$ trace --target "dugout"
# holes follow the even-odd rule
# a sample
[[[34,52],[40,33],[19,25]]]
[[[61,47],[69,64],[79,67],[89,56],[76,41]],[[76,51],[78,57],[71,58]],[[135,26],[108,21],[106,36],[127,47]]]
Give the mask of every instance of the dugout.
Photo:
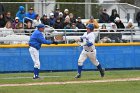
[[[132,69],[140,68],[140,43],[106,43],[102,44],[96,44],[97,53],[97,57],[100,62],[104,68],[111,69],[127,69],[131,68]],[[41,66],[41,70],[46,71],[61,71],[76,70],[77,68],[77,61],[79,56],[82,49],[82,47],[80,47],[76,44],[60,44],[56,45],[45,45],[41,46],[44,47],[40,49],[40,56]],[[18,44],[16,45],[0,45],[0,72],[16,72],[33,71],[33,63],[28,50],[29,46],[24,44]],[[90,64],[92,64],[89,60],[86,60],[84,64],[85,64],[83,69],[86,70],[96,69],[96,67]]]

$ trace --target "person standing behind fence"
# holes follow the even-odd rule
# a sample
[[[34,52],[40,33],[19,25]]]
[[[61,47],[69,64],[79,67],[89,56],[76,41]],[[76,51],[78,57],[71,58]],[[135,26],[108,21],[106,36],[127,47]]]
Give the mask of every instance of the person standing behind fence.
[[[126,32],[126,31],[130,33],[124,33],[125,35],[129,35],[133,34],[134,36],[135,32],[135,29],[134,31],[135,27],[133,23],[132,19],[129,19],[129,21],[125,28],[128,29],[124,31]]]
[[[78,27],[78,29],[86,29],[86,27],[84,23],[82,23],[81,18],[82,17],[79,17],[77,18],[76,27]],[[81,30],[81,32],[87,32],[85,30]]]
[[[61,12],[59,12],[59,16],[61,23],[64,23],[65,18],[63,17],[63,13]]]
[[[57,42],[48,40],[46,40],[43,36],[42,32],[44,31],[45,27],[45,25],[43,24],[39,24],[37,27],[37,28],[30,37],[29,44],[30,48],[29,49],[30,54],[34,63],[34,74],[33,79],[39,79],[40,78],[39,75],[40,64],[39,55],[39,49],[40,49],[42,44],[57,44]]]
[[[19,9],[17,13],[16,12],[16,17],[18,17],[20,22],[23,22],[23,20],[26,15],[25,10],[23,6],[19,6]]]
[[[15,19],[13,23],[12,24],[12,28],[15,29],[16,29],[16,26],[19,22],[19,18],[17,17],[15,17]]]
[[[3,14],[1,12],[0,17],[0,28],[3,28],[5,26],[6,22]]]
[[[5,14],[5,9],[3,4],[1,2],[0,4],[0,14]]]
[[[115,22],[116,17],[119,17],[120,18],[119,14],[117,14],[117,10],[116,9],[112,9],[112,12],[110,18],[110,22]]]
[[[69,10],[67,8],[66,10],[65,8],[63,17],[66,18],[66,16],[70,15],[69,14]]]
[[[94,24],[94,28],[97,29],[99,28],[99,25],[96,19],[95,20],[93,16],[90,16],[90,18],[86,23],[86,25],[90,24]]]
[[[34,18],[32,26],[35,27],[40,24],[41,24],[41,22],[39,14],[36,14],[35,19]]]
[[[109,23],[110,22],[109,15],[108,16],[107,11],[105,7],[103,10],[102,8],[102,11],[99,17],[99,23]]]
[[[47,14],[44,14],[41,18],[41,23],[43,23],[45,25],[50,25],[50,21],[48,17],[47,19]]]
[[[34,20],[36,16],[36,13],[35,13],[33,8],[31,6],[29,10],[26,14],[26,18],[27,17],[33,20]],[[26,20],[28,20],[27,18]]]
[[[10,21],[11,23],[15,21],[14,20],[11,15],[11,13],[12,12],[8,11],[5,16],[5,20],[6,22]]]
[[[34,27],[32,27],[32,22],[31,21],[27,21],[25,28],[24,26],[25,31],[25,35],[26,35],[30,36],[33,31]]]
[[[14,34],[12,27],[12,25],[11,21],[7,21],[5,27],[4,27],[2,32],[3,34],[3,36],[5,36],[9,35]]]
[[[115,22],[115,23],[117,27],[118,28],[117,32],[120,32],[125,31],[123,29],[126,29],[125,28],[125,27],[123,23],[119,17],[116,17]],[[121,38],[122,40],[122,34],[120,33],[116,33],[116,37],[117,35],[119,40],[118,41],[118,42],[122,42]],[[120,30],[119,29],[122,29],[123,30]]]
[[[140,27],[140,10],[136,15],[136,20],[138,24],[139,29]]]
[[[51,23],[49,23],[52,28],[54,24],[56,19],[55,20],[54,13],[50,13],[50,17],[49,22]]]

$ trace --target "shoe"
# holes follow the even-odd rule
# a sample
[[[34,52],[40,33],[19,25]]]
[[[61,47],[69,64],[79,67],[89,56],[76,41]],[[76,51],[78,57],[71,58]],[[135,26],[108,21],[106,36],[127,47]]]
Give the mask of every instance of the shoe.
[[[33,79],[40,79],[40,77],[33,77]]]
[[[101,77],[104,77],[105,73],[105,69],[102,69],[101,73],[100,71]]]
[[[81,74],[78,74],[74,77],[77,78],[81,78]]]

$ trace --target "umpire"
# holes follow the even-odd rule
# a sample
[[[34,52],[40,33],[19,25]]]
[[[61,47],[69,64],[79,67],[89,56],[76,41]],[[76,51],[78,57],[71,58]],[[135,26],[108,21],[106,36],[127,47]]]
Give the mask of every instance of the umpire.
[[[29,49],[30,54],[34,63],[34,75],[33,79],[39,79],[39,72],[40,66],[39,53],[39,49],[40,49],[42,44],[57,44],[57,42],[56,41],[46,40],[43,36],[42,32],[44,32],[45,26],[44,24],[39,24],[37,27],[37,28],[32,34],[30,37],[29,44],[30,48]]]

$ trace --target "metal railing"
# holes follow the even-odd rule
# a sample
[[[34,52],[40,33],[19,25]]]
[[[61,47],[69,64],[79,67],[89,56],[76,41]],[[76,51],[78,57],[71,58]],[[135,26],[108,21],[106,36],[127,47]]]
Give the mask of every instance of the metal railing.
[[[51,39],[62,42],[63,40],[63,43],[70,43],[71,40],[76,39],[81,37],[86,30],[87,29],[45,29],[44,34],[44,35],[47,39]],[[121,40],[123,40],[129,42],[136,42],[136,41],[140,42],[140,29],[95,29],[95,32],[94,32],[97,42],[101,40],[100,36],[103,35],[107,34],[111,36],[115,36],[119,34],[121,36]],[[20,29],[12,29],[12,30],[14,33],[9,33],[7,32],[12,31],[10,30],[4,30],[0,29],[0,42],[10,42],[28,43],[30,36],[31,35],[33,30],[36,30],[34,29],[22,29],[24,31],[25,31],[25,30],[29,32],[30,33],[21,32],[23,33],[17,32],[15,32],[13,31],[17,31],[22,30]],[[102,30],[106,30],[109,32],[99,32]],[[111,32],[109,31],[113,30],[116,32]],[[9,43],[11,44],[13,43]]]

